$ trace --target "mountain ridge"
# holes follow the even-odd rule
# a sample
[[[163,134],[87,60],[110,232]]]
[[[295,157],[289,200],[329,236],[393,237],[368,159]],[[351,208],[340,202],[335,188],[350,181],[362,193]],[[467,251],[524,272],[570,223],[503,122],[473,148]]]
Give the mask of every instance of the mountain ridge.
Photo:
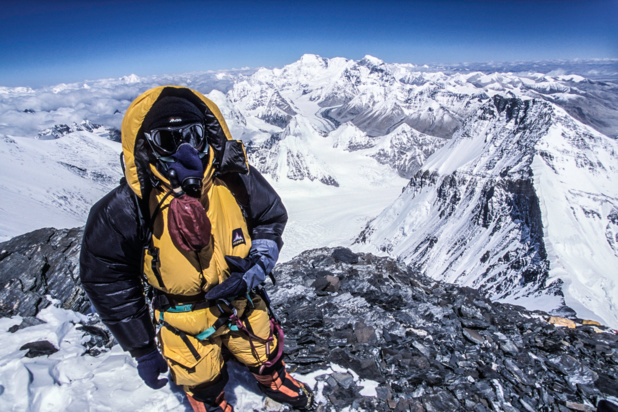
[[[616,172],[616,142],[579,126],[565,113],[545,101],[508,99],[496,96],[492,105],[480,109],[477,121],[470,122],[474,129],[463,127],[456,136],[425,162],[405,190],[402,197],[365,228],[356,243],[375,243],[383,250],[409,263],[415,263],[437,278],[485,289],[496,299],[521,298],[544,291],[553,296],[561,296],[560,283],[573,281],[578,286],[569,288],[570,293],[579,293],[579,300],[589,301],[582,290],[593,287],[589,281],[584,280],[591,272],[571,278],[556,262],[570,260],[564,249],[568,242],[590,248],[596,248],[596,255],[580,256],[582,262],[570,261],[573,265],[594,267],[602,250],[605,262],[612,261],[615,253],[607,247],[612,233],[609,229],[590,234],[590,219],[580,219],[576,222],[588,236],[587,240],[566,238],[556,235],[564,221],[548,221],[562,202],[552,198],[551,187],[558,183],[552,176],[566,174],[588,189],[586,200],[588,217],[593,214],[611,225],[611,213],[601,216],[604,203],[616,203],[606,198],[598,203],[591,199],[612,191],[611,181]],[[613,264],[606,263],[605,270],[597,268],[594,275],[599,282],[604,282],[610,296],[616,285]],[[602,315],[598,305],[596,313],[612,324],[618,323],[611,311],[613,303],[609,297]],[[558,137],[565,143],[557,148],[545,143]],[[562,187],[565,193],[573,192],[573,182]],[[577,298],[570,298],[568,306],[577,305]],[[578,145],[586,147],[587,152],[579,153]],[[565,122],[563,127],[556,123],[557,118]],[[476,234],[461,235],[470,229]],[[507,266],[513,270],[505,271],[498,268]],[[578,202],[566,202],[576,207]],[[601,157],[596,161],[595,150]],[[555,252],[554,245],[563,249]],[[597,289],[600,297],[603,289]]]

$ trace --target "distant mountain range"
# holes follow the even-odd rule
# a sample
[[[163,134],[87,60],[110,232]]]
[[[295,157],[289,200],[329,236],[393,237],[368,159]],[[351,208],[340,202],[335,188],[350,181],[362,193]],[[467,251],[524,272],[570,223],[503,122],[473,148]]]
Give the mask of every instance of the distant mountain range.
[[[113,186],[120,176],[117,165],[119,125],[126,106],[142,91],[159,84],[183,84],[203,92],[220,106],[234,136],[245,142],[252,163],[270,178],[283,196],[294,200],[294,188],[311,189],[297,199],[321,198],[316,207],[304,209],[293,204],[287,244],[305,245],[305,238],[312,238],[313,246],[339,239],[321,229],[294,226],[294,221],[344,216],[366,198],[368,205],[344,231],[356,230],[347,237],[357,250],[385,253],[413,265],[430,277],[481,289],[494,299],[589,317],[618,328],[618,131],[618,61],[611,60],[494,65],[460,65],[433,67],[385,63],[369,55],[359,61],[306,55],[298,61],[282,68],[141,78],[134,76],[40,89],[0,88],[0,169],[4,178],[0,185],[10,203],[1,210],[9,219],[0,225],[0,235],[7,237],[41,226],[83,225],[89,205]]]
[[[366,227],[354,242],[362,249],[385,252],[415,266],[435,278],[486,290],[492,298],[565,310],[564,304],[587,316],[595,314],[607,323],[618,326],[618,223],[618,142],[618,89],[616,83],[589,79],[575,74],[503,73],[418,71],[414,65],[389,65],[369,55],[360,61],[329,59],[307,54],[299,61],[281,69],[261,70],[233,85],[222,105],[236,108],[238,113],[230,118],[242,128],[242,137],[249,141],[253,163],[275,179],[318,180],[327,185],[337,185],[338,176],[330,172],[314,142],[346,152],[357,152],[395,169],[401,177],[412,178],[401,196]]]

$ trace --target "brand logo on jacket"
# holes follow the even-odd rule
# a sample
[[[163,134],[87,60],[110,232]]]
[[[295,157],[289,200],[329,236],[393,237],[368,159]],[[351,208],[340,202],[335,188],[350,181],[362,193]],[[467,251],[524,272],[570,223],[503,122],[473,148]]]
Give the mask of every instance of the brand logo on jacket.
[[[246,244],[246,243],[243,232],[241,228],[237,228],[239,229],[234,229],[232,233],[232,246],[234,247],[238,246],[242,244]]]

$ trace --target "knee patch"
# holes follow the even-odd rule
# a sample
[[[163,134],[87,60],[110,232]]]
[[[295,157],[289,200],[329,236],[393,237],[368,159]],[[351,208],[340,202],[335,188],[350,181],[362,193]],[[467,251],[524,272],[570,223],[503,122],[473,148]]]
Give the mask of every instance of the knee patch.
[[[190,335],[183,336],[176,334],[164,327],[165,328],[161,328],[160,337],[163,349],[162,350],[163,355],[167,360],[170,367],[173,380],[178,385],[192,387],[201,383],[214,381],[215,378],[220,375],[220,371],[223,366],[223,360],[221,354],[221,339],[217,338],[203,342]]]

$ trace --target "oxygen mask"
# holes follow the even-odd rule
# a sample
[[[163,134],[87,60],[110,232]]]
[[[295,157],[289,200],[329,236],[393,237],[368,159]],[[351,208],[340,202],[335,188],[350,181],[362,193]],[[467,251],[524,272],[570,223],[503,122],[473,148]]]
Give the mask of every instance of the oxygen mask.
[[[180,145],[178,149],[174,154],[169,157],[174,161],[167,164],[167,174],[173,189],[181,187],[184,192],[192,197],[199,198],[201,194],[202,180],[204,172],[204,166],[201,159],[200,154],[194,147],[187,143]]]
[[[183,126],[156,128],[144,134],[161,166],[166,173],[174,189],[181,187],[184,192],[193,197],[199,198],[201,194],[201,188],[204,169],[202,158],[206,155],[208,146],[203,123],[195,123]]]

